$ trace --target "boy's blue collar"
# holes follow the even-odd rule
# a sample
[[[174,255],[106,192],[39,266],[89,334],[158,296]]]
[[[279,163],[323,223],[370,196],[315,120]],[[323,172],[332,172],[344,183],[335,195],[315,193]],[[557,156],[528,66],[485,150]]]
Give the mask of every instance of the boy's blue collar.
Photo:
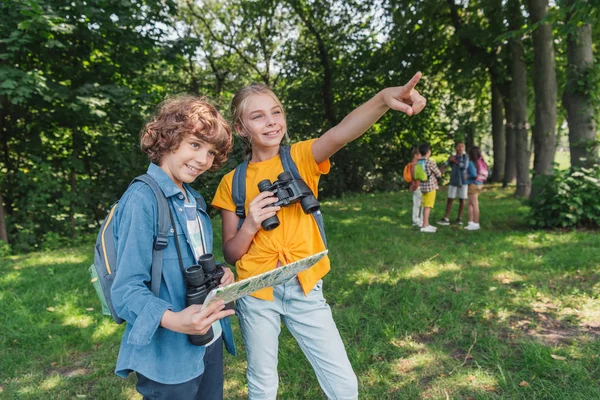
[[[181,189],[180,189],[166,173],[166,172],[157,165],[151,162],[146,172],[153,177],[156,181],[166,197],[170,197],[182,193]],[[192,188],[186,183],[184,183],[184,187],[195,197],[199,197],[199,193]]]

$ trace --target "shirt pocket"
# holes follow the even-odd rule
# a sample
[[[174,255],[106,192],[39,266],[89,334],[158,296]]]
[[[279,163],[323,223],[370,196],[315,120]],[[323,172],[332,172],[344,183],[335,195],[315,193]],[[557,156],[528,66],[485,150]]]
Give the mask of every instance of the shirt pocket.
[[[164,250],[163,260],[178,260],[179,256],[178,255],[177,244],[179,247],[184,264],[184,267],[190,266],[193,258],[190,253],[188,244],[187,239],[180,226],[178,229],[177,242],[175,239],[175,234],[173,229],[170,230],[167,236],[167,246]]]

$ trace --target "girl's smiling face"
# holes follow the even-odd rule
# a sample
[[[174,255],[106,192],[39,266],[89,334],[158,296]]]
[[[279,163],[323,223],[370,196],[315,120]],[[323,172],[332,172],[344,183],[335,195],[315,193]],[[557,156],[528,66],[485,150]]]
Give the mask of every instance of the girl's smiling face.
[[[204,142],[192,135],[184,138],[177,149],[164,155],[160,166],[174,182],[175,184],[183,190],[182,183],[191,183],[200,175],[211,168],[215,157],[217,153],[215,144]]]
[[[282,108],[274,98],[268,94],[255,94],[248,98],[243,117],[243,127],[237,127],[239,134],[249,139],[254,150],[260,151],[275,147],[278,147],[286,132],[286,120]]]

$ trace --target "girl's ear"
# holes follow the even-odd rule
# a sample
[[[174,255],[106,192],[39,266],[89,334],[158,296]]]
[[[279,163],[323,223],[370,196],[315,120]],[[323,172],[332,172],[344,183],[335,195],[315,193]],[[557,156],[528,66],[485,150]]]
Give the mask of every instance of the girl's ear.
[[[234,125],[234,129],[237,134],[242,137],[245,137],[246,135],[246,134],[243,128],[240,123],[235,123]]]

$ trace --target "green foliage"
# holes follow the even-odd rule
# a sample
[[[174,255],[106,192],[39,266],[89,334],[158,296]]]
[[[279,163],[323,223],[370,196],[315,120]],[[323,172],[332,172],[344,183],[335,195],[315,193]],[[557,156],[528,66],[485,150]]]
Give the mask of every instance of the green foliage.
[[[427,108],[418,116],[409,118],[393,111],[384,115],[365,135],[346,146],[332,158],[332,170],[321,180],[321,198],[340,196],[350,192],[392,191],[405,185],[400,174],[413,146],[429,141],[435,157],[445,158],[457,137],[480,146],[491,155],[485,139],[489,136],[490,75],[504,89],[508,83],[506,35],[507,27],[506,3],[498,0],[448,1],[421,0],[408,4],[397,0],[368,2],[360,1],[253,0],[201,1],[150,0],[79,2],[52,0],[7,0],[0,3],[0,189],[4,202],[9,240],[15,252],[55,247],[67,236],[70,241],[95,230],[112,202],[118,199],[133,177],[145,171],[148,161],[139,150],[138,134],[146,119],[165,96],[184,92],[208,96],[226,116],[234,91],[251,82],[269,83],[285,105],[292,142],[317,137],[384,87],[404,84],[418,69],[424,73],[418,89],[428,100]],[[565,86],[565,37],[580,23],[596,23],[598,16],[598,1],[574,0],[553,5],[559,84]],[[229,172],[244,156],[238,141],[228,164],[220,171],[204,175],[194,184],[209,202],[223,174]],[[598,105],[598,63],[578,79],[578,88],[586,90]],[[570,12],[569,23],[559,26]],[[596,48],[600,37],[594,28]]]
[[[4,241],[0,240],[0,258],[9,257],[7,256],[11,255],[11,248],[10,244]]]
[[[589,168],[581,167],[574,167],[570,169],[561,170],[557,168],[554,169],[554,174],[549,176],[536,176],[534,184],[541,189],[536,196],[528,202],[531,208],[528,218],[530,225],[547,228],[568,228],[583,227],[596,228],[600,226],[600,185],[600,164]]]

